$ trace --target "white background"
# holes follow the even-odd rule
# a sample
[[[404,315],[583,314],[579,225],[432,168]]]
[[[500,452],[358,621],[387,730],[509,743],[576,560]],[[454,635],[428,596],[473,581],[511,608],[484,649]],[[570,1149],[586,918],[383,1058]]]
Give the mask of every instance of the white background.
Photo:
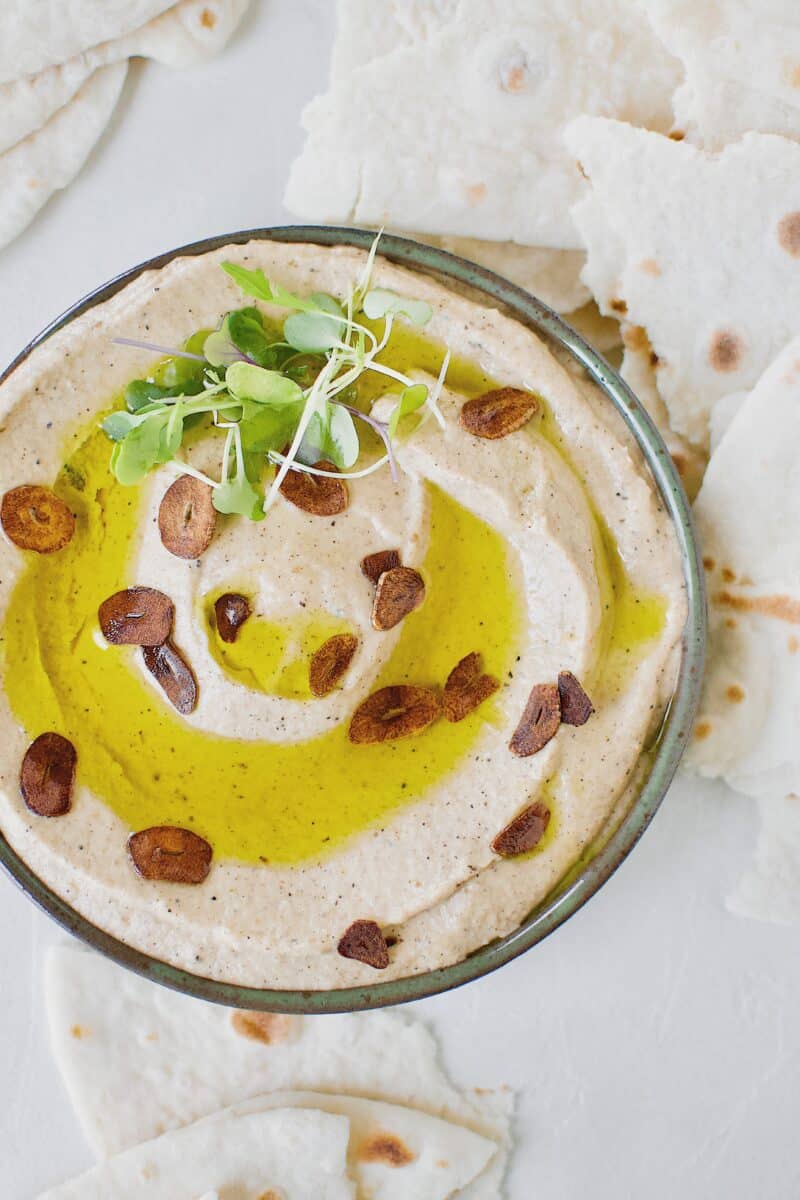
[[[747,861],[758,824],[754,806],[726,790],[685,778],[674,787],[642,843],[592,903],[545,943],[490,978],[414,1007],[437,1027],[452,1075],[467,1084],[509,1083],[519,1091],[518,1144],[509,1190],[512,1200],[719,1200],[794,1200],[800,1196],[800,959],[797,932],[734,918],[723,904]],[[0,361],[7,362],[35,332],[86,291],[151,254],[207,235],[291,220],[281,201],[288,166],[300,143],[299,115],[304,102],[324,86],[333,28],[333,0],[254,0],[255,7],[228,52],[207,66],[180,75],[149,64],[133,67],[114,121],[75,185],[54,200],[17,242],[0,253]],[[87,1167],[91,1162],[49,1056],[41,999],[41,960],[45,946],[63,935],[3,877],[0,881],[0,1200],[32,1200],[39,1190]]]

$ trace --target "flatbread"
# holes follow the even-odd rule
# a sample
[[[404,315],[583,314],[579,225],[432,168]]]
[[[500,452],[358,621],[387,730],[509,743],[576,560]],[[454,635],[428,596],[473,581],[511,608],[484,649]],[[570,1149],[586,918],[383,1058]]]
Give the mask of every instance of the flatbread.
[[[419,1110],[364,1098],[309,1092],[280,1092],[256,1098],[233,1109],[238,1113],[287,1108],[303,1108],[344,1116],[351,1126],[348,1159],[349,1172],[355,1182],[357,1200],[445,1200],[454,1194],[463,1195],[462,1189],[480,1174],[497,1152],[497,1144],[464,1128],[431,1116]]]
[[[219,51],[226,43],[246,10],[249,0],[182,0],[167,11],[131,33],[93,47],[66,61],[37,73],[0,85],[0,152],[5,151],[39,128],[71,100],[90,76],[102,67],[134,57],[150,57],[170,67],[183,68],[203,61]]]
[[[182,68],[209,58],[224,46],[246,10],[249,0],[183,0],[132,33],[90,48],[79,55],[35,74],[0,85],[0,153],[40,127],[73,98],[85,81],[99,68],[133,57],[150,57],[168,66]]]
[[[390,53],[399,46],[413,46],[429,40],[459,16],[460,0],[381,0],[380,4],[372,0],[337,0],[337,28],[331,63],[331,80],[341,80],[366,62]]]
[[[794,794],[781,798],[771,797],[760,801],[758,805],[761,823],[752,863],[727,902],[728,909],[737,915],[788,925],[800,924],[800,798]]]
[[[797,448],[800,443],[800,337],[796,337],[783,351],[741,405],[712,456],[694,508],[708,579],[710,644],[705,686],[688,763],[705,775],[723,777],[735,789],[755,797],[781,800],[790,793],[800,794],[800,541],[800,477]]]
[[[666,407],[658,391],[656,370],[657,360],[644,329],[626,324],[622,328],[624,351],[621,367],[622,377],[639,399],[658,429],[677,468],[689,498],[694,499],[701,484],[707,461],[705,455],[672,429]]]
[[[158,1131],[178,1128],[233,1104],[275,1091],[312,1091],[368,1097],[415,1109],[452,1122],[502,1145],[479,1179],[463,1191],[464,1200],[493,1200],[504,1174],[513,1101],[511,1092],[459,1092],[439,1068],[437,1044],[425,1026],[397,1010],[326,1017],[279,1017],[251,1020],[245,1016],[156,987],[95,954],[64,944],[50,950],[45,969],[45,992],[52,1047],[82,1128],[95,1154],[106,1157],[154,1136]]]
[[[513,242],[500,242],[425,233],[406,233],[405,236],[427,243],[484,266],[523,288],[560,313],[572,312],[587,303],[590,298],[589,290],[580,278],[586,256],[579,251],[520,245]]]
[[[0,247],[8,243],[24,229],[55,192],[67,186],[77,174],[111,118],[126,76],[127,62],[121,62],[99,69],[83,84],[74,98],[39,129],[0,156]]]
[[[620,324],[615,318],[602,315],[594,301],[590,300],[573,311],[564,310],[565,320],[576,329],[593,348],[605,354],[620,347],[622,343],[622,334]]]
[[[166,1134],[136,1147],[73,1180],[42,1193],[38,1200],[137,1200],[193,1200],[209,1191],[243,1200],[261,1200],[274,1194],[282,1200],[354,1200],[355,1190],[345,1171],[350,1122],[344,1117],[294,1107],[248,1113],[227,1113]]]
[[[800,139],[800,8],[794,0],[703,0],[647,0],[647,10],[656,30],[668,50],[682,61],[687,77],[674,96],[675,125],[708,149],[719,149],[750,131],[770,132]]]
[[[581,116],[568,127],[566,141],[589,178],[592,191],[572,210],[589,254],[583,276],[603,312],[623,315],[630,323],[644,327],[657,355],[657,383],[673,428],[698,446],[708,445],[710,414],[716,401],[727,393],[751,387],[797,329],[800,310],[800,144],[775,136],[752,134],[717,155],[617,121]]]
[[[379,5],[372,0],[339,0],[337,7],[337,33],[332,56],[331,80],[347,80],[352,71],[393,51],[399,46],[418,46],[428,41],[457,18],[460,0],[429,0],[424,4],[402,0],[386,0]],[[527,290],[561,313],[572,312],[590,300],[590,292],[579,276],[586,258],[581,252],[523,245],[512,242],[429,234],[426,230],[408,235],[485,266]]]
[[[2,36],[0,40],[0,84],[20,78],[71,58],[90,47],[122,36],[138,28],[173,5],[174,0],[3,0]]]
[[[584,0],[566,15],[561,0],[509,0],[499,9],[480,0],[461,0],[457,18],[428,39],[394,49],[334,80],[328,93],[311,102],[302,117],[308,140],[291,170],[286,193],[287,208],[305,219],[388,226],[427,233],[575,249],[581,245],[568,210],[586,188],[561,138],[569,117],[582,112],[612,113],[666,131],[672,122],[670,98],[678,77],[678,67],[654,36],[645,15],[623,0]]]

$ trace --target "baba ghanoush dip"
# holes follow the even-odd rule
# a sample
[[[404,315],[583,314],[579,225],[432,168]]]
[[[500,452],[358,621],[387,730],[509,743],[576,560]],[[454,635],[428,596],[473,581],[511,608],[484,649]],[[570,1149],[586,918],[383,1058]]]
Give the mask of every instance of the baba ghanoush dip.
[[[0,827],[8,842],[42,880],[88,920],[139,950],[200,975],[251,986],[316,989],[376,982],[450,964],[514,929],[624,813],[647,767],[675,683],[686,604],[677,542],[643,458],[607,400],[523,325],[419,275],[354,249],[254,242],[177,260],[138,278],[37,345],[0,387],[0,617],[2,621],[2,696],[0,700]]]

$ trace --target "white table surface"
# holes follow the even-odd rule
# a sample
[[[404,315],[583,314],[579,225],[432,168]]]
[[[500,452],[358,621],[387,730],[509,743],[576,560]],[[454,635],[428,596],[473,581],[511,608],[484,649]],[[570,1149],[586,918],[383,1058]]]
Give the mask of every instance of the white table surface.
[[[800,958],[797,932],[732,917],[723,904],[746,862],[758,825],[753,804],[719,787],[684,778],[675,785],[640,846],[591,903],[546,942],[493,977],[414,1007],[438,1030],[452,1075],[468,1084],[509,1083],[519,1090],[518,1147],[508,1190],[512,1200],[756,1200],[794,1200],[800,1196],[800,1019]],[[182,75],[150,64],[133,67],[116,117],[82,174],[0,258],[0,360],[6,363],[33,334],[85,291],[155,252],[213,233],[289,221],[281,199],[288,166],[300,143],[299,116],[303,103],[324,85],[333,27],[333,0],[257,0],[240,34],[221,59]],[[49,1055],[41,998],[41,956],[48,943],[65,936],[4,878],[0,882],[0,1200],[32,1200],[39,1190],[91,1165]]]

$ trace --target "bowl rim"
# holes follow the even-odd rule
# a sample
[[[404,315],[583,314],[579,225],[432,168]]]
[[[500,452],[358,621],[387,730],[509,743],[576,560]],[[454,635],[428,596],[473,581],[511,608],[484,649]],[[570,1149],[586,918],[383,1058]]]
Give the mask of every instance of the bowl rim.
[[[399,1004],[436,995],[490,974],[537,944],[577,912],[619,867],[648,827],[672,780],[689,739],[701,692],[706,642],[706,605],[704,576],[689,503],[671,457],[648,413],[618,373],[558,314],[533,295],[485,267],[428,244],[384,233],[379,246],[380,257],[475,289],[508,309],[513,317],[560,346],[584,368],[622,418],[639,447],[670,517],[679,546],[688,608],[676,686],[667,711],[652,763],[639,791],[613,832],[574,876],[567,875],[513,933],[485,945],[459,962],[402,978],[354,987],[321,990],[255,988],[199,976],[131,947],[87,920],[32,871],[0,833],[0,863],[18,886],[45,912],[66,930],[121,965],[150,980],[193,997],[236,1008],[287,1013],[329,1013],[357,1011]],[[85,312],[109,299],[144,272],[161,269],[176,258],[198,256],[223,247],[255,241],[314,244],[324,247],[346,245],[367,251],[375,238],[374,231],[323,225],[286,225],[250,229],[201,239],[151,257],[90,291],[37,334],[0,375],[0,385],[44,341]]]

